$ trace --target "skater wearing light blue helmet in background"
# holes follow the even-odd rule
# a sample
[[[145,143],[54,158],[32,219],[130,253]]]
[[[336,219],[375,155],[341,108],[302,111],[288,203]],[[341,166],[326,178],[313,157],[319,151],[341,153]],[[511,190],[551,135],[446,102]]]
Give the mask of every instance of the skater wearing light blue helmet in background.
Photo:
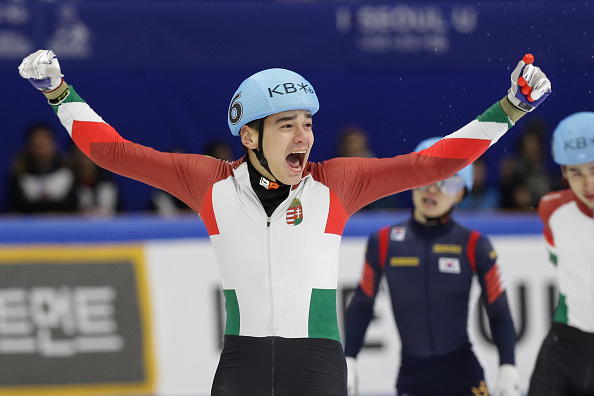
[[[544,226],[543,233],[550,263],[557,267],[559,294],[551,328],[541,347],[530,382],[529,396],[539,396],[594,395],[594,250],[592,246],[594,239],[594,113],[585,111],[570,115],[561,121],[553,132],[552,145],[552,155],[555,162],[560,165],[562,174],[569,185],[568,189],[549,193],[540,200],[538,212]]]
[[[594,161],[594,112],[578,112],[567,117],[559,123],[553,134],[552,145],[552,153],[554,161],[560,165],[576,165]]]

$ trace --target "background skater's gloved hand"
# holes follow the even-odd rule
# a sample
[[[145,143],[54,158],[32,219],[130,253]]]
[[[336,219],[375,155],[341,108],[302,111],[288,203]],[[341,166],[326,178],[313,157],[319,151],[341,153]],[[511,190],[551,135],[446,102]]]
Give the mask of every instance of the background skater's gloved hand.
[[[499,367],[498,373],[495,396],[521,396],[519,385],[519,375],[517,370],[515,366],[510,364],[504,364]]]
[[[511,75],[511,87],[508,92],[507,96],[512,105],[521,110],[526,112],[530,112],[543,102],[551,92],[551,83],[544,73],[540,68],[533,65],[534,57],[530,54],[526,54],[523,58],[517,65]]]
[[[26,79],[37,89],[45,93],[56,90],[62,83],[62,76],[59,63],[57,58],[52,50],[39,50],[34,53],[24,58],[18,69],[21,76]]]
[[[358,384],[357,377],[356,358],[346,356],[347,370],[347,382],[348,396],[358,396]]]

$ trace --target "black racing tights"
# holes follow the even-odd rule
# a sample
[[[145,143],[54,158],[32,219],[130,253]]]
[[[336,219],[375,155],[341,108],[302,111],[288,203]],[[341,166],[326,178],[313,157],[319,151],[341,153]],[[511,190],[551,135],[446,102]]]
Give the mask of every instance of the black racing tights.
[[[223,349],[213,383],[211,396],[347,396],[347,375],[345,359],[341,343],[335,340],[316,338],[247,337],[243,336],[225,335]]]
[[[573,327],[554,322],[541,347],[530,383],[528,396],[594,396],[594,334],[585,332]]]

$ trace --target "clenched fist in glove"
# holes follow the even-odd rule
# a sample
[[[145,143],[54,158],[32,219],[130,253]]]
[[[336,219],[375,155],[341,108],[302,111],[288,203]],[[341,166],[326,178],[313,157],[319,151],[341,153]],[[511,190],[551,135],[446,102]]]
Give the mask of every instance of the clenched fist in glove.
[[[18,69],[21,76],[26,79],[37,89],[44,93],[49,100],[51,104],[57,104],[67,96],[68,92],[68,86],[63,80],[63,76],[61,72],[59,63],[57,58],[52,50],[39,50],[34,53],[24,58]]]
[[[544,73],[539,67],[533,66],[534,58],[531,54],[526,54],[523,58],[517,65],[511,75],[511,87],[508,92],[508,98],[512,105],[521,110],[526,112],[530,112],[536,108],[541,103],[542,103],[551,92],[551,83]]]
[[[519,396],[521,395],[519,387],[519,376],[517,370],[515,366],[510,364],[502,364],[499,368],[497,379],[496,389],[495,396]]]
[[[60,70],[60,66],[57,58],[52,50],[39,50],[34,53],[24,58],[18,69],[21,76],[29,80],[34,87],[44,92],[49,92],[55,90],[61,85],[63,76]]]

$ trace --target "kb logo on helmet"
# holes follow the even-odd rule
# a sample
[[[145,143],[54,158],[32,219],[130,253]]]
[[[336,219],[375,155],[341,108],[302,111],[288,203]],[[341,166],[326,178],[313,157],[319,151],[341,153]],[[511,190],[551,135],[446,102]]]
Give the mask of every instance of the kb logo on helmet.
[[[296,85],[292,83],[285,83],[277,85],[273,88],[268,87],[268,93],[271,98],[276,94],[281,95],[295,93],[302,90],[306,93],[314,93],[313,89],[307,84],[303,83],[300,83]]]
[[[594,138],[593,138],[579,137],[581,138],[572,139],[564,142],[564,150],[578,150],[583,149],[590,145],[594,144]]]

